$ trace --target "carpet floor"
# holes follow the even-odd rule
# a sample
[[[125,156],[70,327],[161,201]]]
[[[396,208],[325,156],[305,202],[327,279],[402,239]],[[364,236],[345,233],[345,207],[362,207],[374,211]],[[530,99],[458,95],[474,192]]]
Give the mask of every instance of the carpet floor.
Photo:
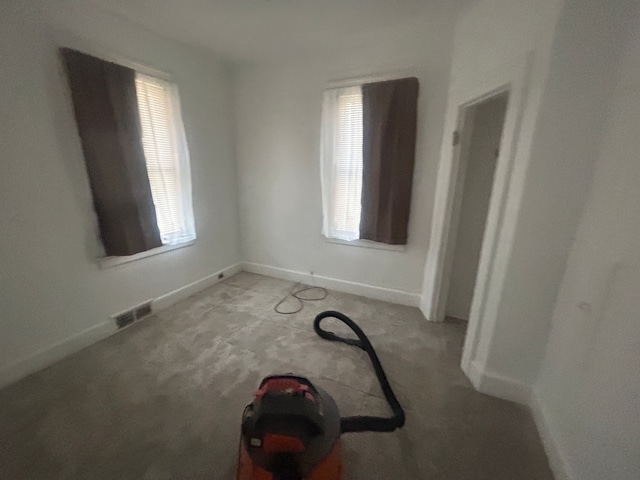
[[[325,300],[305,303],[302,312],[287,316],[274,313],[273,305],[293,287],[293,283],[243,272],[0,391],[0,478],[11,480],[69,479],[102,480],[234,479],[241,413],[262,377],[271,373],[297,372],[307,376],[334,396],[343,415],[389,413],[365,353],[359,349],[322,340],[312,330],[314,315],[326,309],[340,310],[358,322],[370,338],[407,413],[406,427],[393,433],[346,434],[342,439],[346,479],[548,480],[553,478],[532,417],[525,407],[477,393],[459,367],[466,325],[462,322],[428,323],[417,309],[331,291]],[[327,320],[322,325],[338,333],[346,331]]]

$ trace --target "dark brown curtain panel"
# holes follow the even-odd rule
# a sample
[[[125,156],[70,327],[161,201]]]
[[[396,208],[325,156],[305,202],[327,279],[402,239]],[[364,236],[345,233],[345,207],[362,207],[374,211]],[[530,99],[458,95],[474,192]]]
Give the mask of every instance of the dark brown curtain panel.
[[[395,80],[365,84],[362,87],[363,115],[363,176],[361,202],[360,238],[384,243],[401,245],[407,243],[407,236],[414,165],[417,123],[417,101],[419,90],[418,78],[406,78]]]
[[[75,116],[84,154],[86,166],[105,252],[109,256],[126,256],[158,247],[162,245],[144,157],[135,84],[135,70],[102,60],[70,49],[60,49],[66,67],[75,112]]]

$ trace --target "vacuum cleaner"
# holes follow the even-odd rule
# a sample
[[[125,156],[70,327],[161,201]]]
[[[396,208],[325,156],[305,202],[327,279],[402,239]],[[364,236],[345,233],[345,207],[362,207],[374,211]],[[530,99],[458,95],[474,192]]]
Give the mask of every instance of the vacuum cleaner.
[[[237,480],[341,480],[343,470],[340,446],[340,436],[345,433],[358,432],[390,432],[405,425],[405,414],[390,385],[381,364],[373,347],[364,333],[353,320],[338,311],[325,311],[316,316],[313,329],[323,339],[341,342],[360,348],[366,352],[372,364],[384,395],[393,413],[391,417],[363,416],[341,417],[335,401],[327,392],[303,376],[292,374],[268,376],[261,381],[252,401],[243,411],[237,475]],[[346,324],[356,334],[357,339],[341,337],[320,327],[320,322],[326,318],[335,318]]]

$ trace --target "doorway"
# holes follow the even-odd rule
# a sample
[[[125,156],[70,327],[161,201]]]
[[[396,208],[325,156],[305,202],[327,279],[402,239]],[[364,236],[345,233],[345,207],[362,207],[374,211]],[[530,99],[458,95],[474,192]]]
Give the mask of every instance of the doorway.
[[[509,99],[506,91],[464,108],[460,131],[458,135],[460,164],[455,184],[449,241],[446,250],[445,274],[443,280],[446,317],[469,321],[470,317],[471,307],[476,284],[481,251],[496,169]]]
[[[473,130],[473,120],[478,106],[508,94],[507,106],[502,130],[499,155],[494,173],[488,211],[486,215],[468,324],[466,330],[461,367],[476,388],[480,389],[487,378],[485,371],[490,347],[495,331],[514,232],[519,212],[518,205],[522,194],[528,159],[527,150],[518,145],[528,137],[521,138],[521,128],[531,117],[526,103],[532,58],[528,56],[512,61],[485,65],[470,76],[460,77],[453,83],[450,90],[438,170],[431,231],[424,272],[420,309],[428,321],[440,322],[445,320],[450,275],[452,268],[464,187],[466,161]]]

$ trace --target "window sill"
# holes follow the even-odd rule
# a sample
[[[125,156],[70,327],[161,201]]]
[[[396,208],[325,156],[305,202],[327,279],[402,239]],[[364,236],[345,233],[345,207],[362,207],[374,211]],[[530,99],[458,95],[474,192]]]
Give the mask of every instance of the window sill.
[[[350,241],[339,239],[327,237],[323,237],[326,243],[331,243],[341,245],[358,247],[399,252],[406,252],[406,245],[392,245],[366,240],[361,239]]]
[[[103,257],[97,260],[101,268],[105,269],[132,262],[171,251],[187,247],[194,244],[196,240],[191,240],[186,242],[173,245],[164,245],[160,247],[129,256],[117,256]]]

